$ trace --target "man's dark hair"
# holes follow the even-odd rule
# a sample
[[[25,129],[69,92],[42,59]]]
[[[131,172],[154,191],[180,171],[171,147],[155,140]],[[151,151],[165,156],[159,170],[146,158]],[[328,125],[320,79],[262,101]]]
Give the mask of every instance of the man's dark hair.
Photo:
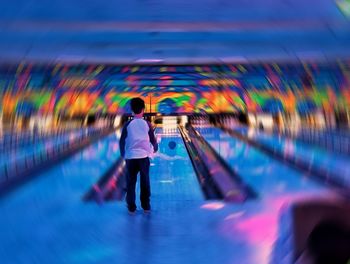
[[[145,104],[144,100],[138,97],[136,98],[132,98],[130,102],[131,108],[132,111],[136,114],[140,114],[143,109],[145,109]]]

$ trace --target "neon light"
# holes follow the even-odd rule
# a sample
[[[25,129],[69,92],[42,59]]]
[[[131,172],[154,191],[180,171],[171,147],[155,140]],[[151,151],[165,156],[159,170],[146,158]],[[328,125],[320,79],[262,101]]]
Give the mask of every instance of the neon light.
[[[148,112],[160,112],[164,111],[176,113],[251,111],[249,112],[270,111],[302,111],[306,112],[321,109],[328,111],[339,108],[349,110],[350,102],[349,82],[350,78],[350,64],[346,61],[331,65],[307,64],[290,65],[272,64],[249,64],[202,66],[154,66],[150,65],[136,66],[78,65],[67,66],[59,64],[51,66],[41,66],[21,64],[6,70],[6,74],[0,72],[0,100],[1,110],[6,114],[20,113],[25,108],[42,113],[65,113],[69,115],[95,113],[123,113],[128,111],[128,102],[131,97],[138,96],[145,99]]]

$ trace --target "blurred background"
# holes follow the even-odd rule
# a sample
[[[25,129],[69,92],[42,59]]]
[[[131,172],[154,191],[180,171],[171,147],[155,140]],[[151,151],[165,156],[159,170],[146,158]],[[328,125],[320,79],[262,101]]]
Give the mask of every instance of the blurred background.
[[[345,263],[350,262],[350,207],[349,203],[350,173],[350,0],[212,0],[194,1],[141,0],[119,1],[74,0],[68,1],[14,0],[2,3],[0,15],[0,200],[0,263],[7,263],[141,263]],[[124,203],[126,169],[119,152],[120,129],[132,116],[129,100],[140,96],[146,103],[145,119],[152,123],[160,148],[159,152],[151,155],[152,214],[145,215],[139,210],[135,216],[128,216]]]

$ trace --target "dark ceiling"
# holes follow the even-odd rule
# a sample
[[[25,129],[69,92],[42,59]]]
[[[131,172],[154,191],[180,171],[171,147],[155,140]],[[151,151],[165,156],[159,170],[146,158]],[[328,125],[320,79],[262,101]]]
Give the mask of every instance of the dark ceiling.
[[[234,62],[241,61],[309,59],[328,60],[336,58],[347,58],[350,54],[350,23],[333,0],[204,0],[200,1],[194,0],[72,0],[68,1],[56,0],[47,1],[41,0],[13,0],[3,2],[0,15],[0,59],[7,61],[51,61],[130,63],[169,63]]]

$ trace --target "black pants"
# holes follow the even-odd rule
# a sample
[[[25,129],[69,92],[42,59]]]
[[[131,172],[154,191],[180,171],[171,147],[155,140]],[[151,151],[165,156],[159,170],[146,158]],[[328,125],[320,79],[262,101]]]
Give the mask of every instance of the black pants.
[[[127,173],[127,180],[126,178],[127,186],[127,191],[126,200],[129,210],[133,211],[136,209],[135,198],[135,189],[137,180],[137,176],[140,171],[140,184],[141,190],[140,195],[141,205],[144,210],[150,210],[150,188],[149,173],[150,161],[148,157],[144,158],[138,159],[126,159]]]

